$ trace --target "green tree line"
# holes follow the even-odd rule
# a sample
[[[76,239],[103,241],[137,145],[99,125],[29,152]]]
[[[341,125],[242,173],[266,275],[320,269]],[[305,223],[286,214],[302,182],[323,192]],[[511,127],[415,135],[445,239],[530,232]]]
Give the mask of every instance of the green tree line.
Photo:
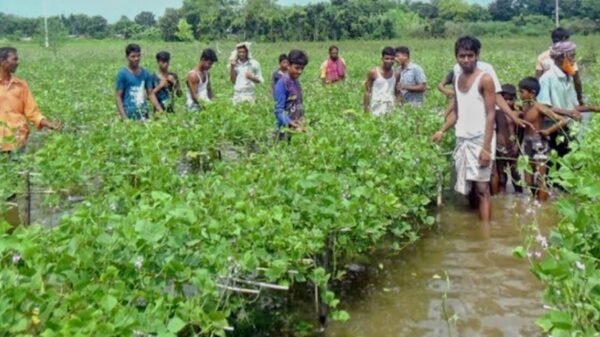
[[[123,15],[117,22],[110,24],[104,17],[74,14],[49,18],[52,29],[66,35],[99,39],[113,37],[175,41],[229,39],[250,39],[264,41],[290,40],[313,41],[348,39],[386,39],[402,37],[437,37],[454,36],[467,33],[479,35],[545,35],[552,28],[555,12],[554,1],[544,0],[495,0],[486,7],[468,3],[464,0],[433,0],[429,1],[393,0],[334,0],[306,5],[282,6],[274,0],[184,0],[181,8],[169,8],[158,18],[152,12],[143,11],[131,19]],[[561,24],[576,33],[588,34],[600,32],[600,0],[560,0]],[[30,37],[41,33],[43,26],[43,18],[26,18],[0,13],[0,38],[17,38]]]

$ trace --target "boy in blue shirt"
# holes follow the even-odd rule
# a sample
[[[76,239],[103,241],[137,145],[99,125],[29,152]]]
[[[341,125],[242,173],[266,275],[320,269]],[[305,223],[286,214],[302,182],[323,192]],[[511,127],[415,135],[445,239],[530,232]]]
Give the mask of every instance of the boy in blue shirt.
[[[174,113],[174,101],[175,97],[181,97],[183,93],[177,74],[169,71],[170,59],[170,52],[162,51],[156,54],[156,58],[158,66],[158,71],[153,76],[153,93],[155,94],[158,101],[163,109],[170,113]]]
[[[281,129],[285,127],[293,129],[299,132],[304,131],[303,125],[304,117],[303,94],[302,89],[298,80],[308,62],[308,57],[305,52],[298,50],[292,50],[288,55],[288,60],[289,64],[287,73],[282,76],[275,85],[274,90],[275,110],[275,114],[277,121],[278,132],[280,140],[289,139],[286,132]]]
[[[125,50],[128,62],[127,66],[120,69],[116,77],[116,93],[115,93],[117,109],[120,117],[123,119],[143,120],[148,118],[148,108],[146,102],[146,97],[149,97],[157,112],[163,112],[163,109],[152,91],[153,86],[153,79],[151,74],[146,70],[140,66],[141,54],[141,47],[136,44],[128,44]]]

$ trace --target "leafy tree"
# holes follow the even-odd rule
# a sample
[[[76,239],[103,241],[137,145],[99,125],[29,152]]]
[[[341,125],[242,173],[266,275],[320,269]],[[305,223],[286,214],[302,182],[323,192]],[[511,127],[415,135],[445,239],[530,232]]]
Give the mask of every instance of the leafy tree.
[[[93,38],[98,39],[102,39],[107,37],[109,33],[109,26],[107,20],[103,17],[98,15],[90,18],[88,27],[87,31],[87,35]]]
[[[127,39],[128,39],[138,34],[144,30],[144,27],[132,21],[126,16],[121,16],[121,18],[117,21],[113,27],[114,32],[122,36]]]
[[[50,17],[47,21],[48,39],[48,43],[47,47],[52,51],[55,56],[57,55],[59,50],[65,45],[68,38],[68,31],[60,18],[61,17]],[[40,44],[46,48],[46,25],[42,19],[37,28],[35,36],[35,40]]]
[[[581,7],[585,16],[591,19],[598,20],[600,20],[600,1],[594,0],[582,0],[581,3]]]
[[[179,21],[182,16],[181,12],[179,10],[171,8],[167,8],[164,14],[159,20],[159,27],[161,34],[162,38],[166,41],[173,41],[177,40],[177,28]]]
[[[88,34],[90,23],[90,17],[84,14],[70,14],[67,19],[68,30],[70,35],[81,36]]]
[[[136,15],[134,19],[135,23],[145,27],[152,27],[156,25],[156,21],[155,16],[152,12],[144,11],[143,11]]]
[[[514,0],[496,0],[490,4],[488,8],[489,13],[492,19],[496,21],[510,21],[512,17],[516,15],[517,13]]]
[[[455,21],[467,21],[471,10],[471,6],[463,0],[435,0],[431,2],[437,7],[439,17],[446,20]]]
[[[180,41],[192,41],[194,40],[194,36],[193,34],[191,25],[183,18],[181,18],[178,23],[177,28],[176,36],[179,40]]]

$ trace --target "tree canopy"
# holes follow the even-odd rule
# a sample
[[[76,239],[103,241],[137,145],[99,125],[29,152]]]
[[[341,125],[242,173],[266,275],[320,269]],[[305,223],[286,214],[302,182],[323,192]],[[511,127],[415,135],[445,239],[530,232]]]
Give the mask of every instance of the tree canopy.
[[[395,0],[335,0],[304,5],[282,6],[275,0],[184,0],[181,8],[169,8],[158,18],[151,12],[143,11],[131,19],[125,16],[110,25],[104,17],[79,14],[55,17],[71,36],[82,36],[92,38],[104,38],[110,36],[119,36],[125,38],[143,38],[154,37],[169,41],[178,41],[192,39],[208,40],[234,38],[268,41],[288,40],[317,41],[343,39],[386,39],[402,37],[428,37],[449,36],[461,33],[492,34],[496,35],[505,33],[546,34],[552,28],[554,12],[554,1],[542,0],[495,0],[486,7],[471,4],[464,0],[433,0],[429,1]],[[576,32],[588,34],[600,31],[600,0],[560,0],[560,12],[564,25]],[[41,18],[26,18],[0,13],[0,37],[31,37],[37,32]]]

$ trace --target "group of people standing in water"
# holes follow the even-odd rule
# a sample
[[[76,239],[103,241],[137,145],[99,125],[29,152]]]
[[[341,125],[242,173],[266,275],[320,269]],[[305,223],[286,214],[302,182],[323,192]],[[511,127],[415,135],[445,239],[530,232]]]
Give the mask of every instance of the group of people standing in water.
[[[492,65],[479,60],[481,42],[472,36],[463,36],[456,40],[454,51],[456,65],[439,84],[438,89],[449,98],[444,124],[432,137],[433,142],[440,142],[451,127],[455,130],[456,144],[453,156],[457,178],[455,190],[467,196],[474,207],[478,208],[481,220],[491,219],[491,194],[503,192],[510,179],[517,193],[528,185],[539,200],[548,199],[547,177],[551,149],[563,156],[569,152],[569,141],[575,141],[583,136],[592,112],[600,111],[600,107],[584,105],[580,75],[576,60],[576,46],[565,29],[557,28],[552,33],[552,46],[538,57],[534,76],[525,76],[517,85],[501,84]],[[115,100],[119,117],[124,119],[143,120],[150,118],[148,99],[156,113],[175,111],[175,99],[185,94],[185,107],[188,112],[197,112],[214,99],[210,75],[211,68],[218,60],[217,53],[209,48],[203,50],[195,67],[186,74],[183,86],[178,75],[170,71],[171,54],[165,50],[156,54],[157,72],[151,73],[141,66],[141,46],[129,43],[125,49],[127,64],[118,71],[115,82]],[[411,51],[407,46],[385,47],[381,52],[381,65],[368,71],[364,85],[363,110],[374,116],[383,116],[406,104],[419,111],[424,103],[428,81],[423,68],[411,60]],[[41,114],[25,81],[13,76],[19,64],[17,49],[3,46],[0,50],[0,135],[1,154],[13,154],[24,147],[29,131],[28,124],[33,123],[39,128],[61,129],[61,123],[49,121]],[[278,139],[289,139],[288,129],[304,132],[304,94],[299,79],[309,61],[307,54],[303,50],[295,49],[278,57],[278,67],[271,76],[271,94],[273,99]],[[232,104],[253,104],[256,99],[256,86],[264,82],[260,63],[252,57],[250,42],[236,44],[228,60],[228,77],[233,86]],[[337,46],[330,46],[328,58],[320,65],[320,80],[326,85],[348,80],[346,60],[341,57]],[[518,156],[526,156],[532,168],[521,177],[517,169]]]

